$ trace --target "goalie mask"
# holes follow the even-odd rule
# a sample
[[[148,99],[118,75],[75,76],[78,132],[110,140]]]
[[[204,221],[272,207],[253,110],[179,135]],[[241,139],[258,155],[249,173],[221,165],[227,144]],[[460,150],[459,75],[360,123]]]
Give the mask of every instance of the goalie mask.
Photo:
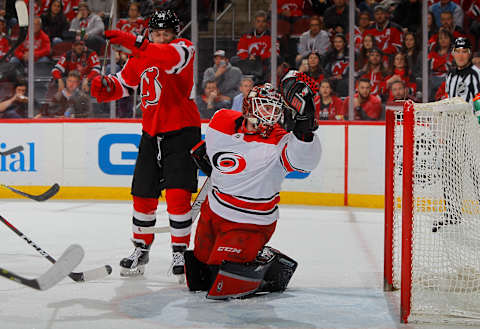
[[[169,10],[162,10],[154,12],[151,16],[148,25],[150,32],[154,30],[165,29],[173,29],[174,33],[177,34],[180,32],[180,22],[174,11],[167,9]]]
[[[275,90],[271,84],[267,83],[265,85],[252,87],[253,88],[243,100],[242,110],[244,119],[244,127],[246,128],[247,122],[254,126],[254,131],[246,129],[246,133],[259,134],[263,137],[268,137],[272,131],[275,125],[281,117],[283,112],[283,100],[280,94]]]

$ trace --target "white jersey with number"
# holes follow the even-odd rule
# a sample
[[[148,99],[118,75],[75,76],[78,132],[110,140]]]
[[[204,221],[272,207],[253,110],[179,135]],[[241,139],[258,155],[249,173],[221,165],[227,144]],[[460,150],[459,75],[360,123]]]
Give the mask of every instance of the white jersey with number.
[[[262,225],[268,225],[279,219],[278,204],[280,200],[279,194],[283,180],[288,173],[293,171],[310,172],[316,167],[320,160],[321,150],[319,138],[315,134],[312,142],[305,142],[296,138],[293,133],[288,133],[277,125],[268,138],[263,138],[257,134],[253,135],[243,134],[238,128],[242,118],[242,114],[232,110],[221,110],[216,112],[210,122],[205,135],[207,153],[212,164],[213,170],[211,176],[212,188],[208,195],[209,205],[213,212],[222,217],[234,222]]]

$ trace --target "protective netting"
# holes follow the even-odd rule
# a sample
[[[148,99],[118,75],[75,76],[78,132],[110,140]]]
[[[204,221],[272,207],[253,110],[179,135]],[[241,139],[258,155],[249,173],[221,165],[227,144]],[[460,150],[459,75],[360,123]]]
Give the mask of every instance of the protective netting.
[[[409,321],[446,322],[452,323],[479,324],[480,318],[480,127],[472,112],[471,106],[458,98],[434,103],[415,104],[414,110],[413,210],[412,255],[412,280],[410,314]],[[399,111],[396,115],[395,136],[395,162],[394,196],[395,200],[394,223],[394,286],[400,288],[401,238],[402,155],[403,146],[402,134],[403,116]]]

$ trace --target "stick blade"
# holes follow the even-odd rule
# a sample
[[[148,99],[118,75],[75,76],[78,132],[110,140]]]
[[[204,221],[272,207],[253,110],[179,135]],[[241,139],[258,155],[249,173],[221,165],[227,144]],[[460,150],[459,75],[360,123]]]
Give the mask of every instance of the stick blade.
[[[104,265],[104,266],[94,269],[82,272],[73,272],[69,274],[69,277],[73,280],[78,283],[92,281],[101,279],[111,274],[112,272],[112,267],[109,265]]]
[[[74,244],[69,246],[62,255],[52,267],[46,272],[38,278],[36,279],[38,286],[40,290],[45,290],[50,288],[55,285],[72,272],[72,271],[82,260],[84,256],[84,250],[80,245]]]
[[[8,156],[8,155],[23,151],[24,149],[24,147],[20,145],[21,146],[17,146],[5,151],[1,152],[0,153],[1,156]]]

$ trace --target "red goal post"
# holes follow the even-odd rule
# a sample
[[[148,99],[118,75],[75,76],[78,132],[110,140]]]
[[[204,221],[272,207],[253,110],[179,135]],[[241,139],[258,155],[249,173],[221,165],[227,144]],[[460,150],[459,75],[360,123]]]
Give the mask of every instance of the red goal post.
[[[472,112],[471,106],[460,99],[450,99],[438,102],[419,104],[408,101],[404,105],[386,111],[385,196],[384,290],[401,290],[401,322],[430,322],[480,324],[480,127]]]

